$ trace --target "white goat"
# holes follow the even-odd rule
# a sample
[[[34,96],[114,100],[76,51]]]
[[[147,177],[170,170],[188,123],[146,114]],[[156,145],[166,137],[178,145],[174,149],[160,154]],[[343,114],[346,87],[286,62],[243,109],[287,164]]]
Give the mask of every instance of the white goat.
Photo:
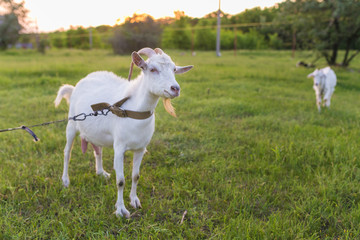
[[[319,113],[321,111],[321,107],[322,97],[324,102],[323,105],[329,108],[332,95],[335,89],[336,84],[337,80],[335,73],[330,67],[326,67],[324,68],[319,70],[317,69],[312,73],[307,76],[309,78],[313,78],[314,82],[313,88],[315,91],[316,98],[316,102],[318,109]]]
[[[58,106],[64,97],[70,105],[69,110],[69,118],[81,113],[92,113],[91,105],[103,102],[112,104],[122,99],[126,101],[117,110],[121,112],[151,113],[141,119],[135,119],[125,115],[120,117],[111,113],[106,116],[101,115],[88,117],[83,121],[68,121],[66,132],[67,142],[64,151],[64,166],[62,180],[65,187],[69,186],[70,182],[68,174],[69,161],[73,142],[77,132],[80,132],[83,153],[89,142],[93,145],[96,162],[96,173],[107,177],[111,175],[104,170],[102,164],[102,147],[114,147],[114,167],[118,192],[115,214],[129,218],[131,213],[124,207],[123,192],[125,182],[123,161],[125,152],[129,150],[134,151],[133,158],[132,183],[130,195],[130,204],[135,208],[142,208],[136,192],[139,175],[140,165],[147,146],[151,139],[155,128],[155,117],[153,113],[160,97],[169,100],[180,95],[180,87],[175,78],[175,74],[184,73],[190,70],[193,66],[180,67],[175,65],[169,56],[160,49],[143,48],[139,52],[132,52],[132,63],[142,69],[141,73],[135,80],[131,81],[121,78],[110,72],[95,72],[88,75],[77,83],[75,87],[68,85],[61,86],[55,101],[55,106]],[[146,61],[140,57],[140,53],[149,57]]]

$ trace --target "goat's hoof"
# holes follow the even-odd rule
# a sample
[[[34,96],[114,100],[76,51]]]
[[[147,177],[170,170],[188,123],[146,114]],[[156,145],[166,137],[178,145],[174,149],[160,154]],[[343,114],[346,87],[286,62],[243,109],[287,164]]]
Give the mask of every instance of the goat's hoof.
[[[142,207],[139,199],[137,198],[139,197],[134,197],[136,198],[131,199],[130,204],[133,208],[137,209],[137,208],[141,209]]]
[[[115,212],[116,216],[121,217],[130,218],[130,212],[123,206],[122,206],[118,208],[117,209]]]
[[[64,188],[65,187],[69,187],[70,183],[70,181],[68,177],[63,177],[62,180]]]
[[[111,178],[110,177],[110,174],[108,172],[104,171],[97,173],[97,175],[105,177],[107,179]]]

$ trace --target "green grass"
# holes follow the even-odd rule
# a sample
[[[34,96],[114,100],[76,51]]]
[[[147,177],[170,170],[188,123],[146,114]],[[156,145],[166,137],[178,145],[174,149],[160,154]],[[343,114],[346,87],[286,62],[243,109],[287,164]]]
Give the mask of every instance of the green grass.
[[[114,216],[116,196],[115,174],[112,169],[113,149],[104,150],[104,166],[112,175],[110,181],[96,176],[93,155],[89,150],[84,156],[80,148],[80,139],[75,141],[69,173],[72,185],[66,189],[62,187],[61,179],[65,141],[65,123],[32,129],[42,141],[34,143],[30,135],[22,131],[0,133],[0,239],[215,239],[358,239],[360,235],[360,158],[359,139],[360,135],[359,110],[360,72],[337,68],[338,84],[332,100],[331,109],[318,114],[311,80],[305,77],[313,70],[295,67],[296,62],[308,58],[309,52],[298,52],[294,60],[289,51],[239,51],[236,57],[230,52],[224,52],[220,59],[212,52],[198,52],[194,58],[188,52],[170,51],[173,60],[180,65],[194,64],[195,68],[188,73],[177,77],[182,89],[181,97],[173,101],[179,118],[173,118],[165,112],[161,103],[157,108],[156,130],[142,164],[138,193],[143,209],[134,211],[129,204],[131,165],[131,153],[126,153],[125,166],[126,184],[124,193],[126,205],[133,215],[129,220]],[[0,129],[34,124],[66,118],[68,108],[64,102],[57,110],[53,105],[57,90],[64,83],[74,84],[92,71],[109,70],[126,77],[130,63],[130,56],[115,56],[105,51],[50,50],[45,56],[35,52],[11,50],[0,54]],[[183,224],[179,223],[185,210],[187,211]],[[359,58],[354,60],[353,66],[360,66]],[[325,62],[318,62],[319,67],[325,66]]]

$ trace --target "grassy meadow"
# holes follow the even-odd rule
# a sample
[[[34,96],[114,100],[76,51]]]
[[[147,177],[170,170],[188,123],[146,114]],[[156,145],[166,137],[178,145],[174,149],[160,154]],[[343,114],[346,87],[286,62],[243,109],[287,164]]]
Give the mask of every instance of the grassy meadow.
[[[125,166],[126,184],[124,194],[125,203],[132,215],[129,220],[114,216],[116,196],[115,173],[113,169],[113,149],[103,149],[104,168],[112,174],[109,180],[96,176],[93,152],[81,153],[80,138],[75,141],[69,172],[71,183],[69,188],[64,188],[61,181],[66,122],[32,129],[41,140],[34,144],[31,136],[23,130],[0,133],[0,239],[237,239],[360,239],[360,107],[359,103],[360,85],[360,69],[334,69],[338,77],[338,84],[332,99],[331,109],[318,113],[311,79],[305,77],[314,70],[294,66],[298,60],[311,60],[311,52],[297,52],[294,60],[289,51],[265,51],[239,51],[236,57],[230,50],[217,59],[214,52],[198,52],[196,56],[191,56],[190,52],[172,51],[167,52],[179,66],[192,64],[196,67],[186,74],[176,76],[181,88],[181,96],[173,101],[179,118],[174,118],[167,114],[160,101],[156,111],[156,130],[142,164],[138,193],[143,209],[133,210],[129,203],[131,180],[132,154],[126,153]],[[115,56],[110,51],[50,50],[44,55],[31,51],[10,50],[0,53],[0,129],[29,125],[66,118],[68,108],[64,100],[56,110],[53,103],[58,89],[64,83],[74,84],[89,73],[98,70],[108,70],[127,78],[131,56]],[[360,56],[351,64],[355,68],[360,65]],[[325,67],[325,62],[318,61],[318,67]]]

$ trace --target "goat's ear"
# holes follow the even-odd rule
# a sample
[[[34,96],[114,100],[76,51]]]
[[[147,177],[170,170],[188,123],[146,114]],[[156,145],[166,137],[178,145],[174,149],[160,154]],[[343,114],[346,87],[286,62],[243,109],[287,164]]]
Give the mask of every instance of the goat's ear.
[[[318,75],[320,71],[317,69],[315,69],[315,71],[311,73],[307,76],[309,78],[313,78]]]
[[[147,64],[146,63],[143,59],[138,53],[134,51],[132,54],[132,60],[135,65],[144,70],[147,68]]]
[[[176,68],[175,73],[177,74],[181,74],[187,72],[193,68],[193,67],[191,64],[190,66],[186,66],[182,67],[176,66]]]

